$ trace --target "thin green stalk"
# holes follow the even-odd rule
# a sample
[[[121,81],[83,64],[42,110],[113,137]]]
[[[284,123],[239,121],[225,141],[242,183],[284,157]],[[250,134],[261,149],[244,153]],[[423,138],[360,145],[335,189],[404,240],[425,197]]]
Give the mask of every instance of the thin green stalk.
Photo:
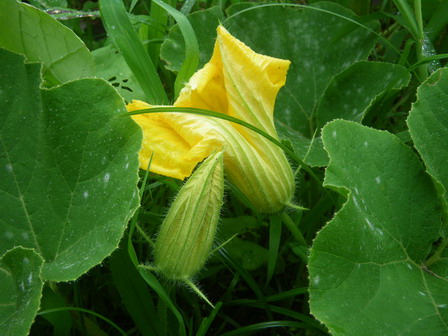
[[[406,0],[394,0],[395,4],[400,11],[414,40],[416,44],[416,55],[418,62],[422,61],[425,57],[424,52],[424,36],[422,15],[421,6],[421,0],[414,0],[414,13]],[[420,81],[424,81],[428,75],[426,66],[423,65],[418,67],[418,76]]]
[[[417,52],[417,59],[419,62],[424,60],[426,55],[425,54],[425,39],[423,27],[421,0],[414,0],[414,8],[415,18],[418,30],[417,33],[418,34],[416,42]],[[418,71],[420,76],[420,80],[423,81],[427,79],[428,75],[427,66],[422,64],[422,65],[418,67]]]
[[[137,224],[138,216],[140,211],[140,207],[135,213],[130,222],[129,226],[128,241],[127,246],[129,255],[131,259],[136,268],[138,265],[138,258],[132,243],[132,237],[136,226],[139,228]],[[151,155],[148,165],[139,193],[140,200],[142,200],[143,193],[146,185],[153,156]],[[146,235],[143,236],[146,237]]]
[[[420,61],[419,61],[410,67],[409,69],[412,70],[424,64],[434,61],[448,58],[448,53],[444,53],[446,54],[440,54],[432,56],[426,57]]]

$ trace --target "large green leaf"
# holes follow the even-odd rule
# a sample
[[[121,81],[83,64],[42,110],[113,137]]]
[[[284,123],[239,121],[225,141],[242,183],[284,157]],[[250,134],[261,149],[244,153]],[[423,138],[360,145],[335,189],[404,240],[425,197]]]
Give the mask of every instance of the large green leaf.
[[[321,3],[307,8],[296,8],[276,6],[255,7],[238,13],[226,20],[224,24],[229,30],[235,36],[259,53],[290,60],[292,62],[289,70],[285,87],[280,91],[276,106],[276,117],[289,126],[303,135],[310,137],[314,134],[315,126],[315,118],[319,101],[328,85],[333,77],[357,61],[366,59],[375,43],[377,37],[368,30],[342,18],[336,15],[341,15],[352,19],[356,18],[352,12],[340,6],[330,3]],[[326,13],[321,10],[329,11],[337,14]],[[257,27],[249,30],[248,27]]]
[[[39,307],[43,282],[40,277],[43,260],[34,250],[17,247],[5,253],[0,259],[0,329],[3,336],[14,336],[27,335]]]
[[[17,245],[33,248],[44,258],[43,277],[49,280],[69,280],[77,278],[93,266],[99,263],[116,248],[129,218],[138,205],[137,179],[138,161],[137,155],[141,142],[141,133],[137,125],[128,118],[116,116],[125,111],[123,100],[112,87],[100,79],[86,79],[74,81],[50,90],[40,89],[40,64],[25,64],[22,56],[0,49],[0,62],[5,68],[0,74],[0,155],[0,211],[1,215],[0,226],[0,254]]]
[[[427,270],[423,265],[433,242],[438,239],[441,225],[442,210],[436,189],[421,163],[413,151],[389,133],[368,128],[350,121],[336,120],[323,128],[323,142],[331,160],[326,172],[325,184],[347,196],[347,201],[331,222],[320,231],[313,243],[309,260],[311,312],[328,327],[334,335],[446,335],[448,331],[448,281]]]
[[[317,108],[316,115],[316,125],[318,129],[322,127],[328,122],[334,119],[340,118],[360,122],[373,101],[385,92],[400,89],[408,83],[410,79],[410,75],[406,68],[396,64],[375,62],[360,61],[354,64],[336,76],[331,80],[322,97]]]
[[[417,100],[414,104],[410,113],[408,120],[409,129],[415,146],[420,154],[430,174],[442,184],[445,191],[448,189],[448,107],[448,69],[444,68],[436,72],[419,87],[417,94]],[[445,193],[445,201],[448,199]]]
[[[42,62],[44,71],[43,74],[45,80],[52,84],[58,84],[67,82],[74,79],[91,76],[93,73],[93,59],[89,51],[82,41],[78,38],[74,32],[57,21],[47,14],[29,5],[12,0],[2,0],[0,3],[0,47],[25,55],[29,61]]]
[[[389,63],[384,63],[361,61],[355,63],[351,66],[332,78],[321,99],[319,102],[316,113],[316,125],[318,130],[328,122],[335,119],[343,119],[361,122],[364,116],[375,100],[382,95],[393,90],[398,90],[409,82],[410,74],[404,67]],[[326,166],[328,163],[328,157],[323,147],[322,141],[320,137],[320,132],[316,132],[316,136],[310,139],[300,133],[283,122],[277,120],[276,127],[281,137],[289,139],[291,142],[295,152],[305,162],[311,166]]]

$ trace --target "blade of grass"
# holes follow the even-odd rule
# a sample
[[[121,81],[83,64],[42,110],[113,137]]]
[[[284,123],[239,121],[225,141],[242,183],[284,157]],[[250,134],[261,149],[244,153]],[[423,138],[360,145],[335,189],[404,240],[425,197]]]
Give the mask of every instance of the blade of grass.
[[[61,307],[59,308],[50,309],[42,311],[41,311],[36,315],[42,315],[51,313],[55,312],[66,311],[77,311],[89,314],[98,318],[104,321],[110,325],[115,329],[122,335],[127,336],[127,333],[119,327],[119,326],[109,319],[100,314],[97,313],[91,310],[75,307]]]
[[[310,329],[315,329],[310,327],[310,326],[304,323],[293,321],[270,321],[266,322],[258,323],[249,325],[220,335],[223,336],[246,335],[247,334],[272,328],[287,328]]]
[[[447,59],[448,58],[448,54],[446,53],[444,54],[440,54],[428,57],[425,58],[411,66],[410,69],[414,69],[418,67],[423,64],[425,64],[431,62],[435,60]]]
[[[288,299],[295,296],[308,294],[308,287],[304,287],[300,288],[295,288],[291,290],[285,291],[266,297],[267,302],[273,302]]]
[[[154,104],[168,104],[168,100],[159,77],[151,59],[146,52],[144,47],[133,27],[123,4],[122,0],[100,0],[100,12],[107,32],[117,47],[123,55],[128,65],[132,71],[146,96],[149,103]]]
[[[196,334],[196,336],[206,336],[207,334],[207,332],[211,324],[215,318],[218,312],[222,305],[222,302],[218,302],[215,306],[215,307],[212,311],[209,316],[203,319],[199,328]]]
[[[419,30],[417,22],[414,16],[411,8],[407,2],[406,0],[392,0],[395,5],[399,10],[406,23],[405,27],[409,30],[409,32],[413,35],[414,39],[417,39],[419,34],[418,35]]]
[[[180,11],[185,15],[188,15],[191,11],[196,2],[196,0],[185,0],[184,4],[182,6]]]
[[[307,315],[299,313],[293,310],[285,308],[272,305],[269,305],[270,309],[274,312],[303,322],[308,324],[312,328],[318,329],[322,331],[326,331],[323,325],[321,325],[318,321]],[[246,299],[242,299],[240,300],[235,300],[228,303],[226,305],[246,306],[251,307],[263,309],[263,305],[259,302],[254,300]]]
[[[156,24],[159,29],[152,28],[147,30],[145,39],[152,40],[163,40],[165,36],[166,31],[168,24],[168,15],[163,9],[156,5],[154,1],[147,1],[151,4],[150,9],[150,17]],[[152,60],[156,69],[158,67],[160,58],[160,51],[161,43],[148,45],[148,52]],[[167,0],[167,2],[171,3],[171,1]]]
[[[293,222],[291,218],[287,213],[283,212],[281,215],[282,222],[284,223],[295,239],[298,242],[302,245],[308,248],[308,244],[303,236],[303,235],[299,229],[297,224]]]
[[[282,221],[280,215],[275,215],[271,217],[269,228],[269,241],[268,260],[268,264],[266,281],[265,285],[267,286],[271,280],[275,270],[278,255],[278,251],[280,244],[282,227],[281,224]]]
[[[233,259],[228,253],[224,247],[219,250],[220,255],[220,259],[230,268],[236,271],[241,276],[257,297],[264,306],[268,318],[271,319],[273,318],[272,313],[269,308],[269,306],[263,293],[261,289],[257,283],[249,273],[236,262]]]
[[[141,335],[148,336],[160,335],[158,325],[159,319],[147,317],[157,317],[157,312],[149,289],[132,262],[126,250],[118,248],[110,258],[110,268],[114,283],[130,316],[138,329]]]
[[[182,13],[160,0],[153,0],[153,2],[160,6],[168,12],[175,19],[184,38],[185,44],[185,58],[180,70],[176,78],[174,86],[175,90],[175,98],[177,98],[181,89],[190,78],[196,70],[199,63],[199,47],[196,35],[187,17]]]
[[[168,294],[160,283],[155,276],[150,273],[142,267],[138,268],[140,274],[149,286],[154,290],[175,316],[178,322],[179,326],[179,336],[186,336],[186,331],[184,321],[182,315],[176,307],[172,301]]]

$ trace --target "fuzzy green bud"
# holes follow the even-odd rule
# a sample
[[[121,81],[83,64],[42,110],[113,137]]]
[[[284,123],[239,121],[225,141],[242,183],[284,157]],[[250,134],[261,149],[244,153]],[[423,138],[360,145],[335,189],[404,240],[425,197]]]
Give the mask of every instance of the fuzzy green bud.
[[[156,269],[169,279],[182,280],[189,280],[203,267],[210,254],[216,231],[223,199],[224,186],[223,161],[223,152],[218,152],[209,156],[191,176],[179,192],[161,226],[155,245],[154,258]]]

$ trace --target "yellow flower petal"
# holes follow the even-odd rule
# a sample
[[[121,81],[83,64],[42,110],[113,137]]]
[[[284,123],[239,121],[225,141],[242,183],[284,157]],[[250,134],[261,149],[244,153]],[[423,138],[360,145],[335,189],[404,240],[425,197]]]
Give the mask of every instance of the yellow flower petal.
[[[179,97],[174,106],[179,107],[197,107],[227,114],[246,121],[276,137],[276,133],[273,120],[273,114],[276,95],[281,87],[285,84],[287,71],[290,65],[290,61],[257,54],[243,43],[235,38],[223,27],[219,26],[217,30],[218,34],[213,55],[210,61],[192,77],[187,85],[181,92]],[[243,133],[254,134],[240,126],[239,130]]]
[[[142,147],[139,153],[140,168],[147,170],[152,155],[152,158],[150,170],[155,173],[183,180],[191,174],[196,165],[210,155],[214,150],[223,146],[222,141],[209,135],[209,130],[205,127],[201,120],[195,120],[195,118],[184,118],[185,116],[181,114],[171,113],[154,113],[152,114],[139,114],[131,116],[134,120],[141,128],[143,132],[143,138]],[[145,102],[135,100],[126,106],[129,112],[153,107]],[[196,132],[190,132],[192,128]]]

